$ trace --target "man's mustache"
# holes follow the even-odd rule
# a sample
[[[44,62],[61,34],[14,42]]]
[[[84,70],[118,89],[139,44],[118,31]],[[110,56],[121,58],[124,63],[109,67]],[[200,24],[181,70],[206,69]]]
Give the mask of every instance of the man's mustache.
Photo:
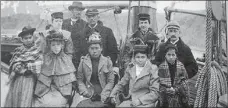
[[[170,36],[170,38],[177,38],[175,37],[177,36],[174,35]]]

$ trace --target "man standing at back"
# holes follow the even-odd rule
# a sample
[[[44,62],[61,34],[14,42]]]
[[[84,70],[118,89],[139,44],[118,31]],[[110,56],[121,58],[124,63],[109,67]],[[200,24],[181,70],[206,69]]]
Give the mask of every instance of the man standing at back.
[[[84,6],[83,8],[82,2],[73,2],[68,8],[72,15],[72,17],[64,20],[62,26],[63,30],[67,30],[67,31],[71,32],[71,36],[73,43],[74,47],[73,60],[74,65],[77,69],[78,63],[79,65],[80,55],[80,43],[81,45],[80,40],[81,34],[86,24],[86,20],[85,22],[82,18],[81,20],[81,13],[85,8]]]
[[[100,21],[99,20],[99,13],[97,9],[88,9],[86,12],[86,18],[88,22],[84,30],[84,35],[85,39],[82,40],[87,40],[87,39],[93,32],[97,32],[101,35],[103,47],[103,52],[101,53],[105,56],[109,56],[110,57],[112,62],[115,67],[116,63],[118,51],[117,48],[117,43],[112,30],[109,28],[105,26],[102,25],[104,24]],[[83,47],[83,52],[82,50],[83,55],[84,55],[88,53],[87,47]],[[82,46],[86,46],[86,41],[84,41]]]
[[[181,36],[180,26],[178,22],[176,21],[170,21],[167,26],[166,29],[166,35],[168,40],[164,43],[162,43],[159,47],[157,54],[156,52],[155,60],[152,62],[155,63],[158,67],[165,59],[165,47],[170,43],[176,46],[178,51],[177,54],[177,59],[184,64],[184,66],[188,74],[188,77],[191,78],[197,74],[198,70],[198,66],[196,61],[193,55],[189,46],[183,42],[180,36]]]

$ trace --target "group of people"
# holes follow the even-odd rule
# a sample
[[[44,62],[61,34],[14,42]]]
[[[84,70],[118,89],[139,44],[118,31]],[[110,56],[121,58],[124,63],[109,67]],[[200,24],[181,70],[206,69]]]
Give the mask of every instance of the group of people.
[[[99,19],[99,11],[96,9],[87,9],[86,14],[87,22],[81,19],[81,12],[85,9],[81,2],[74,2],[68,8],[72,14],[71,18],[63,20],[63,12],[56,12],[52,13],[52,24],[46,26],[46,32],[35,34],[34,32],[36,29],[29,26],[25,26],[19,36],[24,44],[20,47],[16,48],[10,63],[9,80],[10,88],[5,103],[5,107],[67,107],[71,104],[71,107],[111,107],[115,106],[120,107],[153,107],[157,106],[166,107],[189,107],[189,90],[187,80],[195,75],[198,71],[198,67],[190,49],[180,38],[180,26],[177,22],[172,21],[167,25],[166,30],[167,41],[162,43],[159,38],[150,27],[150,15],[143,13],[139,13],[139,30],[133,34],[129,41],[128,50],[126,55],[130,58],[127,60],[123,78],[119,78],[119,69],[116,62],[118,54],[117,43],[112,30],[104,25]]]

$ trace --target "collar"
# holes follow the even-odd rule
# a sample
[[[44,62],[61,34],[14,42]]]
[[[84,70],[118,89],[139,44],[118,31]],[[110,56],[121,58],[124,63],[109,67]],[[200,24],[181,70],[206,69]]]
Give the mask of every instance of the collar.
[[[138,74],[140,75],[136,77],[136,65],[135,65],[131,68],[130,73],[131,74],[133,78],[136,78],[135,82],[136,81],[144,76],[149,74],[152,68],[150,61],[147,61],[142,70],[140,74]]]
[[[179,38],[177,38],[177,40],[173,42],[170,41],[170,43],[171,43],[175,45],[176,45],[176,44],[179,40]]]
[[[140,32],[144,35],[150,30],[144,31],[140,30]]]
[[[95,27],[91,27],[89,23],[88,25],[91,29],[96,27],[97,26],[97,22],[94,26]]]
[[[71,24],[72,26],[74,21],[75,22],[79,21],[79,19],[75,19],[71,18]]]
[[[76,21],[80,20],[79,19],[75,19],[71,18],[71,22]]]
[[[101,54],[99,60],[98,71],[100,71],[100,70],[103,66],[103,65],[107,64],[107,58],[105,57]],[[92,63],[91,58],[89,54],[88,54],[84,57],[83,61],[91,70],[92,68]]]

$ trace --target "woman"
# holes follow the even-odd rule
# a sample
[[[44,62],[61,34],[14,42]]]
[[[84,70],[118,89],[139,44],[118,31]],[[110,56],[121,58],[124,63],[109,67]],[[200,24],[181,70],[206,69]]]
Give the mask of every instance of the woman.
[[[23,45],[20,47],[16,48],[12,58],[10,62],[10,72],[9,70],[10,77],[9,75],[10,81],[10,87],[5,103],[5,107],[32,107],[33,95],[34,91],[34,87],[36,79],[36,74],[41,72],[40,71],[42,60],[41,51],[37,43],[36,45],[35,40],[33,34],[35,30],[35,28],[31,28],[30,26],[27,26],[22,29],[22,31],[19,35],[21,38]]]
[[[63,33],[57,32],[59,31],[52,30],[46,38],[48,47],[49,49],[50,47],[49,52],[44,55],[44,64],[42,65],[42,69],[38,79],[35,91],[35,96],[37,96],[37,100],[35,102],[35,106],[38,107],[63,107],[68,106],[68,104],[71,98],[72,89],[75,88],[76,82],[75,84],[76,78],[74,73],[76,70],[72,62],[71,55],[65,54],[64,49],[65,49],[64,44],[66,43],[64,43],[66,39],[64,38]]]
[[[112,104],[116,104],[116,99],[115,99],[118,94],[119,93],[123,91],[124,87],[128,85],[129,87],[129,95],[130,99],[127,100],[122,102],[120,105],[116,105],[119,107],[155,107],[155,103],[158,99],[158,94],[159,87],[157,71],[157,66],[156,66],[152,64],[151,63],[148,58],[147,47],[146,45],[135,45],[133,53],[134,61],[134,63],[132,63],[129,65],[128,66],[123,77],[119,83],[115,86],[110,95]]]
[[[159,67],[158,76],[159,74],[160,86],[160,106],[163,107],[184,107],[184,108],[188,107],[188,97],[189,95],[187,82],[188,76],[184,66],[177,58],[177,50],[176,46],[172,44],[168,44],[166,48],[165,49],[165,59]]]

